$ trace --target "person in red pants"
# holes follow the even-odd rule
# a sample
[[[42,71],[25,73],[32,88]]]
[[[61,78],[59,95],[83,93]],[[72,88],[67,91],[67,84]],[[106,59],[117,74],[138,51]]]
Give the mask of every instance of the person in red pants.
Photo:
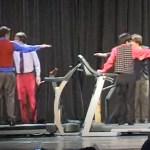
[[[18,98],[20,105],[21,114],[22,122],[25,123],[36,123],[37,119],[36,103],[35,92],[36,85],[40,84],[41,80],[40,75],[41,70],[40,66],[40,62],[36,52],[34,51],[35,52],[22,53],[18,52],[14,52],[14,61],[17,75],[16,73],[16,77],[17,87]],[[18,32],[15,36],[15,41],[20,43],[24,45],[26,44],[27,38],[26,34],[22,32]],[[30,115],[31,117],[28,116],[29,113],[32,115]],[[28,113],[28,110],[31,111]]]
[[[1,116],[2,118],[0,118],[0,124],[5,124],[5,123],[10,125],[11,126],[15,125],[15,89],[16,83],[15,70],[13,60],[13,55],[14,51],[18,51],[26,53],[27,52],[36,51],[44,48],[48,48],[52,46],[50,45],[45,44],[39,45],[22,45],[15,41],[10,41],[10,31],[11,29],[5,26],[1,26],[0,29],[0,100],[3,100],[6,106],[6,116],[4,119],[1,113]],[[5,120],[4,121],[3,123],[1,119]],[[2,108],[3,110],[3,105]],[[0,112],[2,113],[4,112]]]

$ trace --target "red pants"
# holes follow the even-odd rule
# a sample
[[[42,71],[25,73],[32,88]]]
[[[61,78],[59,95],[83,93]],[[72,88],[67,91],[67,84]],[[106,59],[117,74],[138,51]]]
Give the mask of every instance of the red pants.
[[[22,74],[17,74],[17,87],[18,97],[20,104],[21,114],[22,120],[24,123],[28,123],[30,119],[35,122],[36,122],[37,117],[36,108],[35,90],[35,85],[36,87],[35,81],[35,77],[34,73],[26,73]],[[28,107],[27,109],[27,104],[29,104],[29,110],[31,115],[29,118],[27,113]]]

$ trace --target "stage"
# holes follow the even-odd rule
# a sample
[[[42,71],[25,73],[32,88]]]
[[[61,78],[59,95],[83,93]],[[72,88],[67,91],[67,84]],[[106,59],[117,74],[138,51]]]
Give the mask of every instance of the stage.
[[[97,150],[140,150],[141,147],[144,142],[147,138],[147,135],[138,135],[134,136],[130,135],[115,137],[91,137],[71,136],[24,136],[19,135],[21,136],[13,136],[1,137],[0,140],[0,149],[3,150],[39,150],[43,149],[50,150],[77,150],[81,148],[89,147],[93,147]]]
[[[94,131],[102,134],[99,135],[104,135],[104,136],[82,136],[82,129],[78,132],[65,132],[65,135],[61,135],[54,124],[28,124],[22,125],[24,124],[20,125],[16,125],[12,127],[8,126],[9,125],[1,126],[0,127],[0,149],[5,150],[45,150],[77,150],[83,148],[89,147],[93,147],[97,150],[140,150],[140,149],[142,145],[146,140],[148,136],[149,132],[149,128],[150,124],[146,124],[124,125],[112,125],[96,124],[92,125],[91,131]],[[111,131],[117,129],[119,133],[120,132],[123,134],[119,134],[116,136],[112,136]],[[108,136],[108,133],[110,133],[110,136]],[[107,134],[105,135],[105,131]]]
[[[0,125],[0,149],[5,150],[52,150],[76,150],[83,149],[87,147],[91,147],[96,150],[140,150],[142,145],[147,139],[150,132],[150,123],[144,124],[141,123],[132,125],[127,124],[123,125],[103,123],[99,120],[97,123],[95,119],[96,117],[96,109],[98,104],[101,93],[104,89],[103,86],[105,81],[107,80],[113,84],[104,88],[111,88],[115,87],[115,80],[117,76],[116,74],[111,74],[111,73],[99,75],[95,70],[93,70],[83,56],[79,55],[78,57],[81,63],[80,63],[69,71],[65,76],[61,77],[55,77],[53,76],[45,77],[43,83],[48,82],[52,82],[54,89],[55,93],[54,106],[54,123],[40,124],[19,124],[14,126],[4,125]],[[86,74],[92,76],[96,77],[96,82],[89,106],[84,121],[76,120],[69,120],[66,118],[67,122],[64,124],[61,119],[62,119],[61,109],[60,105],[61,95],[67,83],[71,78],[75,71],[79,70],[82,65]],[[100,112],[97,113],[100,115]],[[86,149],[90,150],[90,148]],[[56,83],[59,82],[59,84]]]

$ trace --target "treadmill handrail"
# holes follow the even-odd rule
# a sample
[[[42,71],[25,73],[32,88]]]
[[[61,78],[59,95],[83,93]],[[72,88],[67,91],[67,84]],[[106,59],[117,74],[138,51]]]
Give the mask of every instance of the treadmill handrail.
[[[60,82],[66,79],[65,78],[65,77],[44,77],[44,81],[49,82]]]
[[[86,60],[82,55],[78,55],[79,61],[83,63],[84,65],[92,75],[99,76],[116,76],[119,74],[111,73],[100,73],[100,74],[92,68]]]
[[[80,63],[77,65],[72,69],[63,77],[54,77],[48,76],[50,77],[44,77],[44,81],[51,82],[55,82],[68,81],[76,70],[81,66],[81,63]]]
[[[96,76],[100,76],[100,74],[93,69],[85,59],[82,55],[78,55],[79,61],[83,63],[90,73]]]

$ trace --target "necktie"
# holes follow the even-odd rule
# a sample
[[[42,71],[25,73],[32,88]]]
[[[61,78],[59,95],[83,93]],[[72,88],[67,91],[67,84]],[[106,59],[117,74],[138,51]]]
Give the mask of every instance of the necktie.
[[[20,73],[23,73],[24,71],[24,65],[23,54],[24,53],[20,52]]]

